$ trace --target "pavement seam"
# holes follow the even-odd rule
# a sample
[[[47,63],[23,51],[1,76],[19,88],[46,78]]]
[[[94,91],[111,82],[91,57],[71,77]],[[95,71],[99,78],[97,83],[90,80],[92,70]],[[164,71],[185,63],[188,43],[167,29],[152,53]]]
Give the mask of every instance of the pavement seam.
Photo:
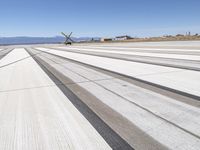
[[[125,149],[130,150],[128,149],[133,150],[134,148],[132,147],[123,139],[111,128],[94,112],[83,102],[67,87],[62,84],[63,85],[58,86],[58,87],[64,94],[64,95],[68,97],[68,98],[72,103],[79,111],[91,124],[104,139],[110,146],[112,149],[117,150]],[[36,58],[37,57],[32,56],[32,57],[38,64],[43,70],[52,80],[55,84],[56,81],[62,83],[52,72],[48,70],[49,69]],[[29,50],[27,49],[26,49],[29,54],[30,54]]]
[[[157,88],[162,88],[160,89],[165,90],[179,95],[194,99],[198,101],[200,101],[200,96],[195,95],[185,92],[171,88],[164,86],[151,82],[140,79],[136,77],[133,77],[128,75],[124,75],[124,74],[113,71],[111,71],[107,69],[102,68],[89,64],[77,61],[69,58],[64,58],[66,57],[56,55],[48,52],[46,52],[42,51],[45,53],[53,55],[64,59],[69,60],[73,62],[77,62],[77,63],[81,64],[95,68],[105,71],[110,72],[116,74],[120,76],[123,76],[130,79],[146,84]],[[42,50],[38,50],[34,48],[35,50],[40,51]]]
[[[122,58],[111,56],[106,56],[102,54],[104,53],[99,52],[99,54],[91,54],[90,52],[90,54],[86,52],[81,52],[80,50],[76,50],[80,52],[76,52],[72,50],[67,50],[67,49],[65,50],[57,48],[47,47],[48,48],[54,50],[62,51],[66,51],[74,53],[89,55],[94,56],[103,57],[108,58],[121,60],[125,61],[129,61],[139,63],[141,63],[155,65],[167,67],[170,67],[179,69],[183,69],[195,71],[200,71],[200,68],[192,67],[194,68],[190,67],[190,68],[188,67],[177,65],[176,66],[171,64],[158,63],[154,62],[140,60],[136,60],[128,58],[124,59],[126,58]],[[150,57],[148,58],[160,58],[158,57],[151,57],[147,56],[131,55],[133,56],[146,58]],[[188,61],[190,60],[181,59],[177,59],[176,60],[184,61]],[[194,62],[198,62],[200,61],[196,61]],[[167,58],[162,58],[165,59]],[[102,55],[99,55],[100,54]]]
[[[120,97],[126,101],[128,101],[128,102],[133,104],[138,107],[139,107],[144,110],[150,113],[156,117],[157,117],[170,124],[186,132],[187,133],[192,135],[199,139],[200,139],[200,136],[195,134],[196,133],[193,133],[189,131],[174,123],[158,115],[146,108],[134,102],[133,102],[126,98],[122,96],[115,92],[114,92],[98,83],[94,81],[93,81],[86,77],[81,75],[81,74],[78,73],[65,67],[61,64],[60,65],[62,66],[66,69],[71,71],[80,76],[81,76],[86,79],[95,84],[96,84],[106,90]],[[57,64],[60,64],[56,62],[55,61],[50,59],[51,58],[47,58],[49,59]],[[178,117],[174,117],[173,119],[177,118]]]

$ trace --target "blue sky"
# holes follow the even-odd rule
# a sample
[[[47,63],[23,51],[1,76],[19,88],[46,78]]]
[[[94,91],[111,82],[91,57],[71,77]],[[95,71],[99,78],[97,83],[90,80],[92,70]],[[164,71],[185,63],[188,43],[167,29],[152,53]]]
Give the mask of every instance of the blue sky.
[[[0,36],[57,36],[61,31],[68,32],[73,31],[75,36],[79,37],[86,36],[102,36],[113,37],[111,36],[126,34],[139,37],[150,36],[154,36],[168,34],[184,33],[189,30],[193,33],[200,33],[200,0],[0,0]]]

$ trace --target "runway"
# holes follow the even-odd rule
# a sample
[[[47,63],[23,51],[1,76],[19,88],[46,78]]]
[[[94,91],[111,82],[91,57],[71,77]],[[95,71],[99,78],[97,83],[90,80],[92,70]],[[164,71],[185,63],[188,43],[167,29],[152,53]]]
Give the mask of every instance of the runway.
[[[83,54],[87,54],[97,56],[107,57],[112,58],[126,60],[136,62],[151,64],[159,65],[164,66],[174,67],[178,68],[191,70],[200,71],[200,67],[199,69],[200,64],[199,60],[199,56],[190,56],[192,53],[190,52],[189,55],[189,56],[186,55],[179,55],[172,56],[168,54],[168,51],[167,53],[168,57],[168,58],[163,56],[165,56],[160,53],[164,53],[165,52],[166,54],[166,51],[162,52],[161,50],[159,51],[154,51],[151,53],[143,53],[144,51],[142,53],[140,52],[139,55],[134,55],[134,53],[129,51],[129,52],[124,51],[104,50],[96,50],[92,49],[92,50],[87,47],[87,49],[80,48],[74,47],[76,48],[71,48],[71,47],[66,49],[65,47],[59,47],[55,49],[62,50],[66,50],[70,52],[74,52]],[[190,57],[195,60],[192,60],[187,58]],[[158,53],[157,56],[153,53]],[[163,57],[158,57],[160,54]],[[170,53],[172,54],[175,52],[173,51]],[[176,59],[176,56],[177,57],[179,58]],[[184,50],[184,54],[185,54],[185,51]],[[142,51],[141,49],[139,50]],[[188,52],[190,51],[186,51],[187,52]],[[175,57],[174,59],[173,56]]]
[[[21,149],[53,149],[51,150],[60,149],[110,149],[108,145],[89,123],[69,101],[67,98],[43,71],[32,58],[30,58],[17,63],[1,69],[0,72],[0,76],[5,80],[1,80],[0,87],[1,113],[0,142],[0,149]],[[24,49],[16,49],[1,61],[1,65],[11,60],[15,60],[30,56]],[[78,134],[78,138],[74,137]]]
[[[149,82],[166,87],[186,93],[199,97],[200,95],[200,83],[196,83],[197,79],[200,80],[200,72],[196,71],[192,71],[183,69],[179,69],[170,67],[161,66],[149,64],[139,63],[135,62],[116,59],[103,57],[89,55],[87,54],[82,54],[65,51],[59,51],[46,48],[36,48],[43,51],[70,59],[74,60],[97,67],[112,71],[117,73],[136,78]],[[176,84],[173,83],[176,82]]]
[[[1,59],[5,56],[10,52],[12,51],[12,48],[8,48],[4,49],[0,49],[0,59]]]
[[[199,63],[200,42],[159,42],[157,43],[143,43],[85,44],[68,46],[60,45],[51,46],[45,45],[15,48],[4,56],[0,61],[0,138],[0,149],[7,150],[17,149],[18,150],[51,150],[82,149],[114,149],[118,150],[125,149],[149,150],[162,149],[198,150],[200,146],[200,81]]]

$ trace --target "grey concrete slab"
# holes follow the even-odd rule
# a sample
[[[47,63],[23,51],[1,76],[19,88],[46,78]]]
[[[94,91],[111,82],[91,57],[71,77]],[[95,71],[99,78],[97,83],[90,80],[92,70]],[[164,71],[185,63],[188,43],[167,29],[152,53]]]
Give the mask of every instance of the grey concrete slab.
[[[0,59],[1,59],[7,55],[8,53],[12,51],[12,49],[8,48],[6,49],[4,49],[0,50]]]
[[[62,150],[71,149],[111,149],[110,147],[101,136],[87,120],[74,106],[69,100],[48,76],[31,57],[6,67],[0,69],[0,78],[5,80],[0,80],[0,100],[1,114],[0,119],[1,123],[0,128],[0,148],[6,150],[16,149],[25,150],[45,149],[47,150],[64,149]],[[31,56],[23,49],[18,48],[14,50],[3,59],[0,61],[0,65],[29,56]]]
[[[50,49],[44,48],[37,48],[43,51],[47,51],[53,54],[64,57],[84,63],[98,67],[116,72],[122,74],[123,74],[140,79],[157,84],[173,89],[187,93],[189,93],[196,96],[200,96],[200,83],[196,81],[200,80],[200,72],[194,71],[187,71],[187,70],[168,67],[159,66],[155,65],[145,64],[133,62],[121,60],[108,58],[103,57],[80,54],[70,52],[58,51]],[[152,78],[148,79],[148,77],[149,76]],[[156,79],[159,77],[159,80]],[[168,76],[168,78],[165,77]]]
[[[163,48],[153,48],[131,47],[126,47],[112,46],[114,47],[108,46],[110,47],[102,46],[80,46],[74,45],[70,47],[65,46],[55,47],[53,48],[69,49],[75,49],[88,50],[88,49],[92,51],[100,51],[100,49],[103,53],[103,51],[107,52],[106,51],[117,53],[116,52],[118,53],[122,51],[126,53],[128,53],[127,52],[131,54],[131,52],[143,53],[149,53],[168,54],[172,54],[187,55],[200,55],[200,49],[173,49],[167,48],[169,49]],[[171,55],[167,55],[169,56]]]
[[[65,49],[58,48],[54,48],[57,50],[63,50],[76,53],[87,54],[97,56],[107,57],[110,58],[114,58],[118,59],[131,61],[136,62],[151,64],[163,66],[185,69],[191,70],[200,71],[200,61],[198,60],[177,59],[172,58],[168,58],[151,56],[145,55],[147,56],[139,55],[131,55],[127,54],[124,52],[116,53],[112,53],[112,51],[108,51],[108,52],[92,50],[92,51],[83,50],[82,48],[78,49],[64,48]]]
[[[104,103],[128,119],[138,127],[155,139],[164,145],[174,150],[177,146],[181,149],[185,147],[192,148],[196,149],[190,142],[188,143],[181,138],[188,138],[194,138],[194,143],[200,143],[199,142],[199,133],[196,132],[200,127],[198,119],[196,116],[199,111],[199,109],[183,103],[175,101],[171,99],[149,91],[139,88],[121,80],[117,79],[117,80],[109,78],[105,79],[101,81],[97,81],[96,82],[94,78],[90,78],[96,75],[103,76],[103,74],[94,71],[87,68],[70,63],[64,64],[63,63],[55,66],[51,64],[57,70],[61,72],[80,86],[87,90]],[[69,76],[59,69],[58,65],[66,70],[73,70],[78,75],[85,78],[91,81],[82,83],[78,83],[77,80]],[[186,119],[191,124],[184,124]],[[167,131],[163,136],[163,130]],[[157,129],[159,126],[159,132]],[[182,144],[182,147],[178,146]],[[138,116],[143,116],[142,118]],[[198,148],[198,144],[196,145]],[[165,121],[162,123],[160,122]]]

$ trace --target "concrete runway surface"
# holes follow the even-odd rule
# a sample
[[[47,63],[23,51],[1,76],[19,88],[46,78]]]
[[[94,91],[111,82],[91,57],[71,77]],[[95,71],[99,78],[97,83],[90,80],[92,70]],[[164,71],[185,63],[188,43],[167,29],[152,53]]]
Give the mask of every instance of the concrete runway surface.
[[[9,53],[12,49],[13,48],[7,48],[5,49],[0,49],[0,59],[1,59]]]
[[[91,150],[102,149],[113,149],[120,150],[124,149],[153,150],[177,149],[184,150],[198,150],[200,146],[200,66],[200,42],[194,41],[190,42],[163,42],[129,43],[79,44],[75,44],[71,46],[57,45],[49,45],[13,46],[0,48],[0,150],[46,150],[87,149]]]

